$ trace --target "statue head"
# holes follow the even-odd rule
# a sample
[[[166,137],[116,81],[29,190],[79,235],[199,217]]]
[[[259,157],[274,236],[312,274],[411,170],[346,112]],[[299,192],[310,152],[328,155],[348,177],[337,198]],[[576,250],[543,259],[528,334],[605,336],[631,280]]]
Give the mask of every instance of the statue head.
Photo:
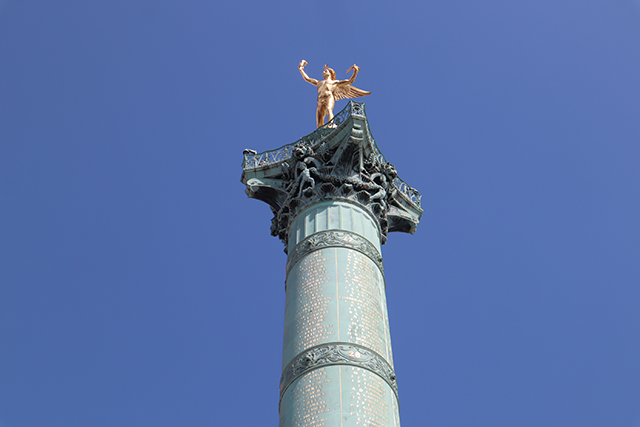
[[[332,80],[335,80],[336,78],[336,74],[334,70],[328,67],[328,65],[325,65],[324,67],[323,76],[326,80],[329,76]]]

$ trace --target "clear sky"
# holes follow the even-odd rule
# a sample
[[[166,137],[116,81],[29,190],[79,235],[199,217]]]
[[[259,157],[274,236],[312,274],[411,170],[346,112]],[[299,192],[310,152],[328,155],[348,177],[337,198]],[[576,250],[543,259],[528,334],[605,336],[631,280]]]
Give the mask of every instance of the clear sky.
[[[491,427],[515,426],[638,427],[640,423],[640,3],[631,0],[415,1],[170,1],[160,0],[58,1],[0,0],[0,427],[39,426],[276,426],[282,351],[285,263],[282,243],[269,235],[271,212],[266,204],[247,198],[240,180],[243,148],[266,151],[292,142],[315,130],[315,88],[302,80],[296,65],[305,58],[309,76],[319,78],[326,63],[343,79],[354,62],[362,68],[355,85],[373,93],[365,99],[372,132],[382,152],[405,180],[423,194],[424,215],[415,236],[393,233],[383,250],[402,426]]]

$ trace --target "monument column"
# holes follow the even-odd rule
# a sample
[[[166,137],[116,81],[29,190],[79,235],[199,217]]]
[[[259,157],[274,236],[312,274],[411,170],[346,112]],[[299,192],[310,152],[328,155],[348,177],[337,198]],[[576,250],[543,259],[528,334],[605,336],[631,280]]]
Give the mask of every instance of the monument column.
[[[414,232],[421,215],[420,195],[398,178],[394,167],[385,160],[371,136],[363,104],[352,102],[330,122],[293,144],[261,154],[245,149],[242,182],[247,185],[247,194],[270,204],[274,215],[271,232],[282,239],[286,246],[287,260],[285,290],[286,294],[283,363],[280,391],[280,427],[312,427],[399,426],[398,393],[393,365],[381,248],[389,231]]]

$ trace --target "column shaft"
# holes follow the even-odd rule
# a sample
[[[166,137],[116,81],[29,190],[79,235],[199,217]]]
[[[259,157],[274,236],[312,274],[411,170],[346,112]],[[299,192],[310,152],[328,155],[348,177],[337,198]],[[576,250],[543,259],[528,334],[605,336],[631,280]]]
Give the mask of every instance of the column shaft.
[[[393,366],[380,246],[380,233],[377,222],[366,209],[357,204],[344,201],[331,200],[310,205],[296,216],[289,228],[283,367],[281,386],[280,427],[361,426],[399,427],[397,391]]]

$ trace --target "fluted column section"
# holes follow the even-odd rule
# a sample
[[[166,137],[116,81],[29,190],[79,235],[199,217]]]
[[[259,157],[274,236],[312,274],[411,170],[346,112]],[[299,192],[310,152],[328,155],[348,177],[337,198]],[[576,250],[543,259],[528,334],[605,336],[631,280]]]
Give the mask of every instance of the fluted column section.
[[[328,200],[309,205],[291,221],[289,229],[283,362],[283,371],[280,388],[280,427],[312,427],[399,426],[397,389],[393,365],[385,291],[385,284],[380,246],[380,230],[377,221],[364,206],[344,200]]]

